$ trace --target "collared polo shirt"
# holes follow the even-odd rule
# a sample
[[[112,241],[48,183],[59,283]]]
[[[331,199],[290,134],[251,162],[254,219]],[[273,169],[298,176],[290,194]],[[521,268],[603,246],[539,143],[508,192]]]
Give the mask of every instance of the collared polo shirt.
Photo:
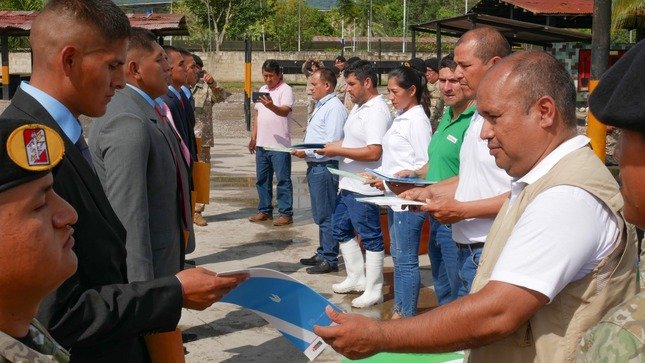
[[[436,131],[433,135],[428,147],[428,167],[426,179],[432,181],[441,181],[458,175],[459,172],[460,160],[459,156],[465,133],[470,124],[470,121],[476,109],[476,105],[473,104],[461,113],[456,120],[452,121],[453,116],[453,108],[449,106],[441,119]]]
[[[257,135],[256,146],[261,147],[287,147],[291,146],[290,125],[293,111],[290,111],[286,117],[278,115],[264,106],[260,101],[254,104],[257,112]],[[275,88],[269,89],[267,85],[263,85],[259,90],[261,92],[269,92],[274,105],[279,106],[287,106],[292,110],[295,102],[295,98],[291,87],[282,81]]]

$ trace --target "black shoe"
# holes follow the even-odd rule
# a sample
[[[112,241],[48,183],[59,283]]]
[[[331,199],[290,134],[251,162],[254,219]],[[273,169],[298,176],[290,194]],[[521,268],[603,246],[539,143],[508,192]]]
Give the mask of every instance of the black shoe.
[[[307,268],[306,271],[309,274],[322,274],[332,272],[337,272],[338,270],[338,266],[331,266],[326,260],[322,260],[324,261],[320,262],[314,266]]]
[[[197,334],[184,332],[180,335],[182,335],[182,339],[183,343],[186,343],[198,340],[198,338]]]
[[[314,266],[325,260],[323,258],[316,254],[310,258],[306,258],[300,259],[300,263],[303,265],[310,266]]]

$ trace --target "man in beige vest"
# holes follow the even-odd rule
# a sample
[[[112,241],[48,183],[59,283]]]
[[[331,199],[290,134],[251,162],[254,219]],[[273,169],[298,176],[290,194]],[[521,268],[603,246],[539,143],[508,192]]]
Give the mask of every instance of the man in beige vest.
[[[417,352],[444,352],[470,348],[470,362],[560,362],[573,360],[583,332],[597,322],[609,308],[636,294],[636,248],[634,239],[628,236],[622,213],[623,201],[614,178],[591,150],[586,137],[576,135],[575,89],[568,73],[558,61],[544,52],[518,52],[502,60],[486,73],[478,90],[478,110],[486,120],[481,133],[498,165],[513,177],[511,193],[490,230],[471,294],[427,313],[411,318],[393,321],[379,322],[361,316],[328,311],[329,316],[339,325],[325,328],[316,327],[315,332],[343,354],[351,358],[368,356],[380,351]]]

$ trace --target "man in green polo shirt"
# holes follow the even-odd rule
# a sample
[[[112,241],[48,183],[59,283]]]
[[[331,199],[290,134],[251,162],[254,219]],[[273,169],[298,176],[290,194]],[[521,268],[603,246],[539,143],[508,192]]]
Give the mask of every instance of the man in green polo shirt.
[[[458,176],[460,160],[459,156],[464,134],[476,109],[474,101],[465,97],[458,78],[454,72],[457,66],[451,53],[441,60],[439,70],[439,86],[444,102],[448,106],[441,119],[428,147],[429,162],[423,167],[414,171],[403,171],[398,173],[399,176],[407,176],[424,177],[429,180],[438,182]],[[442,305],[457,299],[461,282],[458,275],[457,252],[456,242],[452,238],[452,231],[449,225],[444,225],[431,217],[431,230],[429,242],[429,254],[434,285],[438,303]],[[392,185],[388,184],[395,193],[399,194],[405,190],[404,185]]]

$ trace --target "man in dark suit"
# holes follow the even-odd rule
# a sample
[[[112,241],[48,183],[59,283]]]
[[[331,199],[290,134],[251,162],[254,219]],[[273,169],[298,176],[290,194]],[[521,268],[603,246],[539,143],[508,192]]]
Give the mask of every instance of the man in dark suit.
[[[175,275],[144,282],[128,283],[126,272],[125,230],[111,207],[91,164],[89,153],[77,117],[82,114],[97,117],[105,113],[107,105],[116,90],[124,87],[123,65],[126,57],[130,27],[127,17],[111,0],[51,0],[33,22],[30,36],[33,58],[31,84],[22,84],[1,119],[36,121],[52,128],[63,137],[66,157],[54,172],[54,190],[77,210],[80,218],[74,226],[75,252],[78,257],[78,270],[41,304],[38,318],[64,347],[71,349],[72,360],[99,362],[139,362],[149,360],[142,336],[148,333],[173,330],[178,322],[182,307],[204,309],[238,284],[245,276],[216,277],[215,273],[199,268],[182,271]]]
[[[182,139],[190,151],[191,163],[197,160],[197,148],[194,134],[195,118],[194,110],[191,101],[183,91],[181,87],[187,84],[187,74],[185,60],[181,53],[180,49],[170,46],[164,46],[167,55],[171,66],[171,76],[168,87],[168,91],[163,97],[164,102],[168,105],[172,113],[175,124],[180,134]]]
[[[111,204],[127,231],[126,242],[128,281],[144,281],[177,273],[180,269],[182,252],[189,230],[187,223],[189,210],[183,202],[189,197],[187,186],[188,181],[177,139],[154,99],[166,93],[170,68],[162,48],[156,41],[154,34],[144,29],[133,27],[125,65],[126,87],[117,91],[108,106],[106,114],[92,122],[89,135],[90,149],[95,169]]]

